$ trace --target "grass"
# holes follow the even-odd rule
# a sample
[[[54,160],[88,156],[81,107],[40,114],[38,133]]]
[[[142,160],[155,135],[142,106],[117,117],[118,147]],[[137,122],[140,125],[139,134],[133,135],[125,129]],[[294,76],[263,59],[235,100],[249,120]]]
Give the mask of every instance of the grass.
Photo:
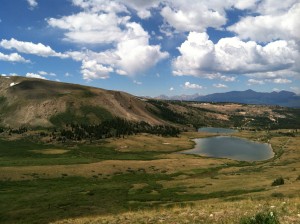
[[[211,199],[197,203],[184,203],[186,204],[179,203],[169,208],[169,206],[157,209],[152,209],[136,211],[130,211],[116,215],[93,216],[71,219],[67,219],[60,221],[54,223],[59,224],[82,224],[86,223],[93,224],[102,224],[106,223],[115,224],[120,223],[124,224],[157,223],[171,223],[182,224],[186,223],[197,224],[203,223],[210,224],[239,224],[244,220],[255,219],[256,216],[264,218],[270,216],[270,212],[277,216],[281,224],[299,223],[300,219],[297,214],[297,209],[294,205],[300,202],[294,199],[289,201],[271,200],[260,201],[246,200],[231,202],[220,202],[215,199]]]
[[[84,124],[99,123],[104,120],[111,119],[112,117],[111,113],[107,110],[104,108],[96,106],[81,106],[79,110],[81,114],[75,114],[74,111],[76,111],[71,109],[73,108],[68,108],[65,112],[61,113],[55,115],[50,118],[50,122],[56,126],[61,126],[65,124],[71,124],[75,121],[79,124]]]
[[[112,139],[91,144],[60,145],[52,145],[30,141],[25,139],[9,141],[0,138],[0,223],[47,223],[62,220],[66,223],[202,223],[240,223],[259,218],[263,218],[268,216],[267,212],[275,212],[280,223],[300,223],[300,181],[298,181],[300,167],[299,152],[297,147],[300,143],[300,136],[292,137],[278,134],[274,135],[264,132],[243,132],[236,134],[253,140],[269,138],[273,148],[282,152],[279,156],[269,160],[251,163],[178,154],[178,150],[192,147],[193,143],[189,139],[205,136],[198,133],[184,133],[178,138],[165,138],[148,135],[131,136],[124,139]],[[275,186],[270,186],[277,177],[284,177],[285,185]],[[55,150],[70,150],[62,154],[36,153],[41,152],[51,152]]]
[[[6,97],[2,96],[0,96],[0,105],[5,103],[6,101]]]
[[[2,181],[0,185],[0,201],[15,202],[13,203],[1,203],[0,208],[3,215],[0,218],[0,223],[45,223],[56,220],[78,216],[80,214],[89,215],[113,213],[129,210],[136,210],[148,208],[154,208],[157,204],[183,202],[225,197],[250,193],[249,191],[239,190],[217,192],[213,192],[209,194],[179,194],[185,189],[179,188],[164,188],[156,182],[163,180],[169,180],[173,178],[169,175],[163,174],[128,173],[128,174],[115,175],[109,179],[99,178],[90,178],[70,177],[63,174],[61,178],[45,179],[41,179],[37,178],[33,180],[21,181]],[[133,193],[131,189],[133,185],[140,182],[148,184],[144,188],[137,190]],[[154,190],[157,194],[151,194]],[[256,189],[250,192],[256,192]]]
[[[277,213],[271,212],[259,212],[259,213],[252,217],[248,217],[244,218],[241,219],[240,224],[278,224],[280,223],[278,218],[276,214]]]
[[[157,152],[124,152],[118,151],[109,146],[99,145],[92,145],[80,144],[75,147],[68,147],[64,145],[60,146],[49,145],[40,143],[36,143],[28,140],[19,140],[9,141],[0,139],[0,166],[20,166],[53,165],[78,164],[81,164],[97,162],[105,160],[148,160],[155,159],[156,156],[161,154]],[[63,150],[66,153],[58,154],[52,154],[47,152],[59,149],[56,147],[62,147],[58,150]]]

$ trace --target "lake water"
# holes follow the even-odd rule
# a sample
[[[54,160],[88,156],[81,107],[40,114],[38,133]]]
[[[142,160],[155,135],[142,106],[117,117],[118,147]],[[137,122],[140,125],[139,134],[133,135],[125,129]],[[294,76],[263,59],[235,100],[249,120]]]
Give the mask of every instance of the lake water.
[[[215,133],[219,133],[228,134],[237,132],[237,130],[230,129],[226,128],[222,128],[206,127],[202,127],[204,128],[199,128],[198,131],[201,132]]]
[[[214,137],[195,139],[196,145],[194,149],[184,151],[181,153],[188,154],[197,154],[203,156],[221,158],[227,158],[242,161],[260,161],[269,159],[273,157],[274,153],[272,149],[270,144],[254,142],[239,138],[235,137],[225,136],[218,136]]]

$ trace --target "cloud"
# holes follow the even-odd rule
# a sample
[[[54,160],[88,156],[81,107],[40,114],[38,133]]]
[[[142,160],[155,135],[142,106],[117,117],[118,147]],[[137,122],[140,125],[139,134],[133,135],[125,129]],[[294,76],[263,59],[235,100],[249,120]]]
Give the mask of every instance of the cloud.
[[[266,83],[262,80],[250,79],[248,81],[248,85],[262,85]]]
[[[260,1],[255,10],[256,12],[261,14],[264,15],[268,14],[275,15],[281,14],[287,11],[295,4],[299,2],[298,0],[288,0],[284,1],[278,0],[263,0],[265,1]]]
[[[55,73],[51,72],[50,73],[43,71],[38,71],[38,75],[39,74],[43,76],[49,76],[56,77],[57,75]]]
[[[87,69],[85,64],[90,61],[96,64],[105,70],[105,76],[100,76],[101,78],[108,77],[110,71],[122,75],[136,75],[154,66],[160,61],[169,57],[169,53],[161,51],[160,45],[149,45],[150,35],[143,28],[140,24],[130,21],[130,16],[125,15],[129,12],[122,1],[115,1],[93,0],[89,1],[79,0],[73,0],[73,4],[85,10],[73,15],[57,18],[51,18],[47,20],[50,26],[65,30],[65,40],[82,44],[93,44],[93,46],[104,46],[107,50],[100,52],[94,52],[89,50],[83,51],[66,52],[66,55],[77,61],[82,61],[82,71],[85,80],[87,78],[91,79],[99,77],[98,75],[90,74],[91,68]],[[132,7],[149,7],[153,4],[139,3],[135,1],[125,1]],[[118,14],[122,11],[122,15]]]
[[[1,74],[1,76],[7,76],[5,77],[9,78],[9,76],[19,76],[19,75],[15,73],[12,73],[8,74]]]
[[[285,84],[292,83],[292,81],[287,79],[279,78],[275,79],[272,81],[277,84]]]
[[[124,33],[121,27],[127,23],[129,19],[128,15],[124,17],[119,17],[114,13],[102,13],[100,14],[88,12],[80,12],[80,13],[68,16],[65,16],[59,19],[51,18],[47,20],[49,25],[53,27],[61,29],[66,30],[65,35],[65,40],[72,42],[78,43],[91,44],[106,44],[118,42],[123,37]]]
[[[203,87],[197,84],[193,84],[189,82],[185,82],[184,87],[184,88],[189,89],[203,89]]]
[[[27,42],[19,41],[13,38],[9,39],[11,40],[2,39],[1,43],[0,41],[0,46],[6,49],[16,49],[18,52],[22,53],[31,54],[44,57],[51,57],[49,56],[55,57],[66,58],[67,56],[61,53],[58,53],[53,50],[52,50],[50,46],[46,46],[40,43],[36,44],[35,44],[31,42]]]
[[[134,80],[133,83],[137,85],[142,85],[142,82],[141,82]]]
[[[211,71],[210,67],[214,62],[214,45],[212,41],[208,40],[208,36],[206,33],[202,33],[190,32],[186,40],[178,49],[181,55],[176,58],[173,62],[173,66],[175,70],[172,72],[176,75],[191,75],[198,76],[200,70],[205,71]]]
[[[237,0],[236,2],[235,0],[234,7],[241,10],[252,9],[253,9],[257,6],[255,5],[261,0],[246,0],[248,1],[242,0]]]
[[[95,12],[113,12],[118,13],[122,12],[129,13],[128,9],[127,8],[133,9],[137,14],[140,18],[145,19],[149,18],[151,15],[151,8],[155,8],[158,7],[161,1],[159,0],[135,1],[137,0],[118,0],[114,1],[100,0],[91,0],[87,1],[83,0],[73,0],[73,4],[82,8],[86,11]]]
[[[225,12],[221,7],[217,7],[217,5],[213,6],[208,2],[189,0],[184,1],[178,0],[172,1],[167,1],[167,4],[161,9],[161,14],[167,23],[168,24],[176,29],[177,31],[182,32],[194,31],[201,32],[205,31],[207,27],[220,28],[221,26],[226,24],[226,16]]]
[[[222,38],[215,44],[211,41],[206,33],[190,32],[186,41],[182,43],[178,49],[180,54],[173,62],[173,75],[189,75],[207,78],[214,77],[214,74],[250,74],[266,72],[291,71],[295,65],[299,57],[299,52],[295,41],[290,41],[280,40],[271,42],[264,46],[260,45],[253,41],[249,41],[245,42],[236,37],[226,38]],[[227,80],[234,80],[234,77]],[[226,75],[222,78],[226,79]]]
[[[290,89],[298,95],[300,95],[300,88],[298,87],[290,87]]]
[[[119,56],[120,60],[117,61],[118,66],[123,70],[129,74],[136,74],[152,67],[160,61],[169,57],[169,54],[166,52],[162,52],[159,45],[149,45],[149,36],[147,32],[142,28],[140,24],[134,23],[126,23],[127,33],[123,38],[118,44],[115,53]]]
[[[232,82],[236,81],[236,77],[231,77],[223,75],[221,75],[220,78],[221,79],[226,82]]]
[[[37,0],[27,0],[27,4],[28,3],[31,10],[38,6]]]
[[[105,13],[110,12],[120,13],[123,12],[128,12],[127,8],[122,4],[120,4],[120,1],[116,1],[98,0],[72,0],[73,4],[81,8],[85,11],[94,13],[105,12]]]
[[[113,72],[113,68],[104,66],[101,64],[97,63],[97,61],[95,60],[88,60],[90,61],[83,60],[81,68],[81,72],[83,75],[83,79],[90,81],[90,80],[95,79],[105,79],[109,78],[109,73],[112,72]]]
[[[218,88],[228,88],[228,86],[223,84],[213,84],[213,87]]]
[[[203,74],[203,77],[213,80],[211,79],[219,79],[226,82],[232,82],[236,81],[236,77],[233,76],[223,75],[219,73],[213,73],[209,74]]]
[[[149,36],[147,32],[142,28],[140,24],[134,23],[132,22],[125,25],[126,30],[114,49],[110,49],[102,52],[94,52],[89,50],[82,52],[74,51],[76,52],[66,52],[67,55],[77,61],[83,61],[81,60],[91,61],[95,61],[103,66],[110,66],[114,68],[118,74],[123,75],[134,75],[138,73],[146,70],[158,63],[160,61],[170,56],[167,52],[162,52],[159,45],[149,45]]]
[[[234,1],[230,0],[218,1],[204,1],[184,0],[186,1],[178,0],[166,0],[161,2],[159,6],[161,9],[160,13],[164,19],[165,23],[164,27],[169,27],[173,28],[177,32],[189,32],[193,31],[200,32],[205,32],[209,27],[217,29],[223,29],[227,22],[227,18],[226,11],[231,10],[235,8],[241,10],[255,10],[260,2],[259,0],[238,0]],[[173,31],[169,28],[168,29],[167,36],[172,36]],[[163,28],[161,33],[164,33],[165,28]],[[156,7],[153,4],[152,7]]]
[[[18,62],[29,63],[31,61],[27,60],[20,55],[16,53],[12,53],[7,55],[0,52],[0,61],[16,62]]]
[[[127,76],[127,72],[123,71],[125,70],[117,69],[116,72],[117,74],[125,76],[126,74]]]
[[[266,79],[262,80],[254,79],[249,79],[248,81],[248,85],[262,85],[266,83],[266,82],[278,84],[287,84],[292,83],[292,81],[288,79],[282,78],[277,78],[273,79]]]
[[[38,74],[32,73],[28,73],[24,76],[31,78],[35,78],[42,79],[46,80],[46,78]]]
[[[81,72],[83,76],[83,79],[90,81],[94,79],[105,79],[109,78],[109,73],[114,72],[114,71],[117,73],[121,75],[126,75],[127,73],[123,71],[118,69],[115,71],[115,70],[112,66],[116,65],[117,61],[120,59],[118,55],[114,54],[116,53],[108,50],[108,51],[103,52],[95,52],[90,50],[87,50],[83,51],[75,51],[71,52],[71,51],[64,53],[66,54],[71,58],[76,61],[82,61]]]
[[[169,91],[174,91],[174,87],[170,87]]]
[[[38,73],[41,75],[47,75],[48,73],[44,71],[39,71]]]
[[[237,33],[240,38],[245,39],[249,39],[260,42],[268,42],[280,39],[290,40],[291,39],[300,40],[300,29],[299,31],[300,23],[299,17],[300,13],[300,3],[295,4],[296,1],[289,1],[281,2],[277,4],[273,2],[269,1],[262,1],[267,3],[262,3],[258,11],[266,14],[255,16],[250,16],[243,18],[235,24],[227,28],[230,31]],[[285,6],[282,8],[278,8],[278,6]]]
[[[145,1],[127,0],[120,0],[118,1],[124,4],[128,7],[135,10],[138,16],[143,19],[148,19],[150,16],[151,18],[151,10],[152,8],[156,8],[160,5],[161,1],[159,0],[149,0]]]
[[[299,73],[298,72],[287,70],[289,69],[285,69],[285,70],[274,71],[260,72],[248,74],[244,74],[247,75],[245,76],[252,77],[260,79],[274,79],[278,78],[295,77],[299,75]]]

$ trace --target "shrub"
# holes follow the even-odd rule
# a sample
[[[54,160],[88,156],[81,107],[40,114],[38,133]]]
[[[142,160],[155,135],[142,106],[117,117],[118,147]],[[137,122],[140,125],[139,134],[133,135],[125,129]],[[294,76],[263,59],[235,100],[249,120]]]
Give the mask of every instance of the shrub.
[[[275,192],[271,194],[272,197],[279,198],[283,198],[284,196],[284,194],[283,193]]]
[[[284,179],[282,177],[278,177],[280,178],[275,179],[272,184],[272,186],[277,186],[285,184],[284,183]]]
[[[277,216],[274,212],[261,212],[252,217],[245,217],[240,220],[240,224],[280,224],[280,223]]]

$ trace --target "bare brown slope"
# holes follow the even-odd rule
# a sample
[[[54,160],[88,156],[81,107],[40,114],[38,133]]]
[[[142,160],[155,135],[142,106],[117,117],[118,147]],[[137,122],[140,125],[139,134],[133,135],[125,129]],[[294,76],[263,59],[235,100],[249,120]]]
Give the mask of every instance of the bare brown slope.
[[[145,106],[151,107],[148,103],[143,101],[136,97],[123,92],[118,92],[72,84],[63,83],[44,80],[20,77],[0,77],[0,123],[5,126],[18,127],[22,125],[37,126],[52,126],[50,118],[61,113],[71,110],[76,113],[80,114],[80,108],[83,106],[89,106],[103,108],[110,112],[112,116],[117,116],[128,120],[137,121],[144,121],[153,124],[162,124],[164,122],[149,112]]]

